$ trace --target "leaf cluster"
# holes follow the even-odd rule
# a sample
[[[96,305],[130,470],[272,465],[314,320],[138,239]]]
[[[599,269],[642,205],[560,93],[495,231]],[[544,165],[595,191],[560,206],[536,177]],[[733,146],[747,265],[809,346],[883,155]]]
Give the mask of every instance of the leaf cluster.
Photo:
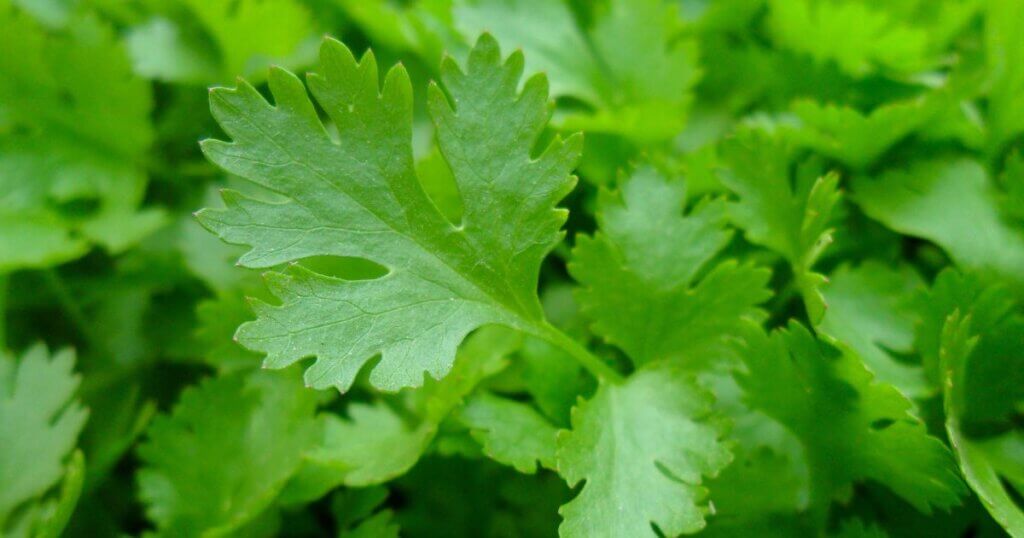
[[[1024,122],[1024,4],[1016,0],[373,0],[0,0],[0,536],[672,537],[677,536],[1024,537]]]

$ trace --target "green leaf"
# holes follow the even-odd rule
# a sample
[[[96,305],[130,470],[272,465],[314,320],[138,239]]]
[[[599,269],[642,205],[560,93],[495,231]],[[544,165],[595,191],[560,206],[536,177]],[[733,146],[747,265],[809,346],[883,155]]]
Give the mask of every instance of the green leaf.
[[[1024,156],[1019,152],[1014,152],[1007,157],[999,182],[1004,191],[1001,197],[1001,211],[1009,218],[1019,224],[1024,224]]]
[[[147,440],[137,450],[143,466],[137,474],[141,498],[145,502],[147,515],[163,535],[223,535],[240,529],[262,515],[300,465],[304,451],[313,444],[315,436],[315,393],[303,390],[296,371],[282,373],[257,371],[211,378],[186,389],[171,414],[157,417],[149,428]]]
[[[885,151],[920,127],[935,114],[935,108],[930,101],[923,98],[889,103],[872,110],[868,115],[848,106],[822,105],[806,99],[793,104],[792,109],[803,125],[795,131],[796,139],[817,151],[856,169],[863,169],[874,163]]]
[[[58,28],[62,27],[68,23],[74,10],[74,3],[70,0],[11,0],[11,3],[17,6],[33,16],[39,23],[48,28]]]
[[[817,339],[801,325],[791,321],[788,328],[774,331],[770,336],[752,325],[738,347],[748,371],[739,377],[749,405],[777,420],[794,433],[803,443],[811,470],[812,481],[811,500],[820,515],[833,498],[848,498],[853,482],[873,480],[886,486],[925,514],[935,508],[946,509],[959,503],[964,491],[948,449],[937,439],[928,435],[923,424],[911,414],[912,403],[892,386],[876,381],[858,358]]]
[[[168,82],[185,83],[189,82],[198,83],[217,79],[223,73],[216,52],[209,47],[204,47],[202,32],[163,16],[154,16],[148,20],[130,28],[126,37],[126,46],[132,59],[134,70],[141,76]]]
[[[156,402],[142,399],[138,380],[133,380],[116,384],[106,380],[100,382],[88,375],[82,392],[91,412],[91,419],[80,440],[80,447],[88,460],[89,466],[84,487],[86,491],[91,491],[111,479],[115,467],[130,450],[145,431],[150,421],[156,414]]]
[[[1006,277],[1019,289],[1024,289],[1024,235],[1019,228],[1009,225],[1000,214],[994,185],[980,164],[969,158],[917,162],[905,169],[888,172],[876,179],[860,177],[854,179],[852,197],[868,215],[900,233],[930,240],[942,247],[959,266]]]
[[[910,398],[924,397],[934,393],[935,385],[926,382],[922,366],[901,361],[900,355],[910,355],[914,350],[914,328],[917,317],[910,299],[924,284],[915,271],[906,265],[894,268],[869,260],[856,267],[844,265],[832,273],[822,291],[829,308],[816,329],[852,348],[880,382],[892,384]]]
[[[449,59],[442,66],[442,81],[451,100],[435,85],[429,92],[429,106],[442,153],[450,166],[463,199],[464,215],[458,227],[445,219],[424,193],[415,175],[411,149],[412,95],[407,73],[400,65],[389,71],[379,94],[376,61],[370,53],[358,64],[345,46],[328,38],[321,49],[321,73],[310,76],[310,89],[337,126],[339,142],[325,131],[300,81],[283,70],[273,69],[269,84],[277,104],[271,107],[251,85],[212,91],[211,110],[234,142],[206,140],[202,149],[217,165],[286,196],[286,202],[269,203],[226,192],[227,209],[201,211],[201,222],[229,242],[252,245],[240,264],[250,267],[268,267],[312,256],[362,257],[387,268],[385,277],[354,281],[326,277],[293,265],[287,274],[270,273],[269,284],[282,305],[254,304],[260,319],[242,326],[237,335],[246,347],[267,353],[266,366],[280,368],[312,355],[318,358],[305,374],[311,387],[348,389],[361,368],[374,354],[382,357],[369,374],[372,385],[389,391],[422,384],[424,371],[439,379],[450,370],[457,345],[472,329],[495,322],[538,333],[544,325],[536,290],[540,261],[559,240],[566,213],[553,207],[575,184],[570,172],[580,149],[580,138],[556,139],[535,159],[530,151],[547,118],[547,90],[544,76],[532,76],[517,93],[524,57],[516,52],[503,62],[496,41],[485,35],[471,53],[465,73]]]
[[[443,54],[464,48],[452,25],[452,0],[424,0],[406,3],[396,3],[389,0],[336,0],[335,3],[343,10],[345,15],[365,33],[373,43],[386,48],[413,52],[432,65],[442,58]]]
[[[357,526],[349,531],[343,531],[338,535],[342,538],[398,538],[400,531],[398,524],[393,521],[393,513],[389,510],[384,510],[371,516],[363,521]]]
[[[149,20],[132,28],[126,40],[136,71],[143,76],[171,82],[199,84],[229,80],[237,75],[261,80],[270,65],[299,67],[313,60],[316,28],[308,8],[296,0],[277,0],[272,2],[256,0],[175,0],[157,11]]]
[[[347,488],[339,490],[332,495],[330,506],[335,519],[336,527],[340,529],[351,528],[361,520],[368,518],[386,501],[389,495],[388,489],[382,486],[375,486],[366,488]]]
[[[557,537],[557,508],[567,497],[569,492],[564,483],[553,473],[519,474],[512,469],[484,459],[468,460],[460,458],[433,457],[425,460],[395,485],[396,492],[408,501],[396,510],[396,519],[402,526],[403,536],[448,536],[471,537],[492,536]]]
[[[307,453],[306,460],[315,473],[317,468],[332,469],[341,478],[335,481],[355,488],[382,483],[397,477],[413,466],[425,450],[432,439],[437,427],[435,423],[408,424],[407,419],[383,402],[378,401],[371,404],[354,403],[348,406],[346,420],[330,414],[322,415],[323,440],[321,445]]]
[[[744,394],[731,371],[701,372],[700,381],[714,393],[716,398],[716,410],[732,423],[728,439],[735,460],[707,484],[716,517],[711,519],[707,531],[715,535],[716,529],[724,529],[736,523],[763,524],[762,519],[784,514],[804,513],[808,509],[810,482],[808,464],[800,440],[780,423],[757,410],[749,408],[743,400]]]
[[[1005,432],[1014,427],[1024,394],[1024,318],[1019,311],[1019,305],[1000,283],[972,274],[961,274],[951,269],[940,274],[929,292],[918,297],[918,304],[923,313],[924,322],[919,326],[918,337],[927,350],[926,363],[932,371],[944,376],[941,342],[950,313],[959,312],[970,317],[971,331],[981,336],[971,347],[971,352],[957,368],[958,392],[966,396],[956,404],[959,427],[973,435],[992,435]]]
[[[793,270],[796,285],[802,296],[810,319],[814,324],[821,320],[827,306],[819,288],[825,281],[824,276],[810,270],[824,249],[832,240],[832,230],[829,226],[832,213],[840,199],[837,174],[828,174],[817,178],[806,169],[798,168],[795,180],[791,179],[790,169],[794,156],[794,150],[789,142],[781,136],[756,129],[745,129],[723,144],[722,155],[728,166],[721,176],[722,182],[738,196],[739,200],[729,204],[728,211],[731,219],[743,230],[748,241],[770,249],[782,256]]]
[[[533,399],[538,408],[558,426],[568,426],[571,410],[580,394],[592,394],[596,383],[577,362],[573,361],[571,356],[550,343],[534,338],[525,338],[516,360],[520,367],[524,389]]]
[[[484,379],[507,367],[507,357],[520,344],[519,336],[511,331],[496,327],[488,327],[474,333],[459,350],[459,355],[450,374],[440,381],[428,380],[423,387],[405,391],[398,402],[351,403],[344,418],[328,413],[321,414],[320,438],[306,454],[303,469],[283,494],[291,503],[313,500],[339,485],[359,487],[383,483],[403,474],[417,462],[433,440],[443,422]]]
[[[724,248],[731,235],[724,227],[724,204],[717,200],[699,204],[684,214],[686,191],[683,183],[666,181],[650,169],[641,169],[623,185],[620,193],[602,192],[598,210],[599,231],[592,237],[579,236],[568,270],[583,286],[578,295],[583,313],[594,321],[593,331],[625,351],[637,366],[661,359],[682,359],[700,364],[721,355],[725,337],[735,332],[743,317],[758,317],[762,315],[756,305],[768,298],[768,271],[732,261],[712,265],[710,260]]]
[[[884,530],[874,525],[865,523],[859,519],[850,519],[843,522],[838,533],[829,535],[838,538],[885,538],[889,536]]]
[[[692,99],[691,90],[699,78],[693,41],[678,38],[679,27],[677,10],[671,4],[657,0],[624,1],[612,0],[596,8],[592,26],[582,30],[566,2],[539,0],[469,0],[456,3],[455,23],[464,36],[472,38],[484,31],[491,32],[505,45],[522,48],[528,58],[527,72],[545,72],[551,79],[553,96],[576,98],[591,106],[592,112],[567,112],[556,120],[563,129],[622,135],[644,142],[668,139],[682,130]]]
[[[14,269],[47,267],[80,257],[94,242],[117,254],[164,223],[161,210],[138,210],[147,186],[141,163],[153,137],[150,124],[150,91],[145,82],[132,76],[127,59],[112,29],[90,16],[78,16],[63,30],[49,32],[6,1],[0,2],[0,49],[7,51],[0,60],[0,260],[0,273]]]
[[[946,414],[946,430],[960,463],[961,469],[969,484],[992,516],[1013,538],[1024,537],[1024,511],[1014,500],[1014,496],[1003,483],[1000,472],[989,459],[984,446],[967,436],[962,429],[961,417],[967,398],[965,378],[965,371],[979,338],[972,332],[970,317],[955,311],[947,320],[942,333],[941,353],[944,390],[944,407]]]
[[[1024,63],[1024,46],[1021,42],[1019,32],[1024,19],[1024,6],[1013,0],[991,0],[985,3],[984,41],[990,88],[988,95],[988,115],[989,151],[994,154],[1002,150],[1005,144],[1024,131],[1024,71],[1018,67]]]
[[[861,2],[856,0],[769,0],[768,26],[775,41],[780,47],[808,54],[818,61],[833,61],[850,76],[863,77],[882,72],[899,76],[924,71],[938,64],[940,52],[955,34],[968,23],[977,10],[976,2],[951,1],[947,2],[898,1],[882,3]]]
[[[721,440],[722,428],[711,419],[713,397],[696,384],[692,377],[676,366],[664,363],[655,363],[636,372],[622,385],[602,385],[592,399],[582,402],[573,410],[572,430],[559,432],[556,460],[559,473],[572,488],[586,481],[578,496],[559,510],[564,519],[559,529],[562,536],[657,537],[652,524],[666,537],[695,532],[705,527],[704,517],[710,508],[702,504],[708,492],[701,485],[703,477],[715,475],[730,462],[731,456]]]
[[[528,404],[500,397],[488,392],[480,392],[470,398],[458,411],[458,420],[469,428],[472,436],[481,446],[487,456],[501,463],[514,467],[517,471],[528,474],[536,472],[538,463],[545,468],[555,469],[555,451],[556,427]]]
[[[75,396],[80,380],[73,372],[75,359],[73,350],[63,350],[51,355],[43,345],[35,345],[18,359],[0,352],[0,440],[0,485],[0,532],[6,533],[14,528],[31,529],[38,524],[49,526],[47,515],[39,513],[36,503],[69,472],[76,472],[74,467],[65,467],[88,415]],[[72,509],[75,502],[70,501],[71,506],[57,508],[59,512]],[[49,514],[53,517],[63,518],[61,514]],[[19,509],[28,512],[19,514]]]
[[[72,455],[64,475],[57,497],[45,504],[40,516],[40,526],[34,535],[35,538],[59,538],[62,534],[77,506],[85,480],[85,461],[81,450],[76,450]]]
[[[176,230],[177,234],[176,247],[181,253],[186,268],[212,290],[221,294],[225,292],[236,292],[254,279],[254,272],[236,266],[234,262],[245,252],[245,248],[225,243],[208,231],[193,218],[183,218],[177,222]],[[203,193],[203,204],[215,204],[220,198],[217,190],[210,187]],[[261,193],[272,199],[272,193]]]
[[[221,372],[227,372],[259,367],[261,357],[239,345],[233,338],[238,326],[252,318],[252,314],[248,304],[239,292],[226,292],[199,303],[196,308],[198,326],[196,330],[196,340],[203,350],[203,360]]]
[[[957,310],[970,313],[972,327],[979,332],[987,332],[1007,317],[1014,307],[1012,296],[1003,286],[973,273],[964,273],[948,267],[936,277],[930,289],[916,295],[913,302],[921,320],[915,331],[915,347],[921,355],[925,373],[932,384],[941,387],[942,375],[940,352],[943,329],[950,314]]]

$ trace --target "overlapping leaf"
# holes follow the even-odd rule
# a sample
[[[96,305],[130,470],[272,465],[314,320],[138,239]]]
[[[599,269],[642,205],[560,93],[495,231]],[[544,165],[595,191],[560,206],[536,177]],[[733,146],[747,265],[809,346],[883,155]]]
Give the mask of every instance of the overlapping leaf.
[[[1017,538],[1024,535],[1024,509],[1016,501],[1024,485],[1020,471],[1021,460],[1019,454],[1024,445],[1020,435],[1009,434],[1005,439],[1011,449],[1002,453],[1013,455],[1007,459],[991,449],[999,446],[999,441],[983,441],[971,438],[964,430],[962,419],[970,396],[966,373],[979,338],[972,332],[969,315],[957,310],[949,316],[942,332],[941,341],[942,366],[944,390],[944,409],[946,413],[946,429],[959,460],[963,474],[986,508],[1011,536]],[[1014,369],[1014,365],[1005,365],[1007,373]]]
[[[870,260],[855,268],[844,266],[831,273],[829,283],[823,287],[823,294],[829,308],[818,327],[820,331],[840,341],[854,350],[879,381],[893,385],[910,397],[921,397],[932,393],[933,386],[926,382],[923,367],[899,358],[912,354],[914,340],[915,312],[910,300],[923,284],[919,276],[909,267],[891,268]]]
[[[538,464],[548,468],[555,468],[555,448],[556,428],[530,405],[484,392],[470,398],[458,413],[459,420],[469,428],[473,436],[481,445],[485,454],[496,461],[513,466],[518,471],[529,474],[537,471]]]
[[[132,76],[125,53],[110,28],[93,17],[80,16],[64,30],[49,32],[7,1],[0,2],[0,48],[6,52],[0,58],[0,271],[29,267],[47,267],[80,256],[94,243],[117,253],[155,229],[162,221],[160,211],[138,211],[147,181],[140,164],[153,136],[148,117],[150,110],[150,91],[143,81]]]
[[[592,113],[569,112],[557,120],[562,127],[598,133],[620,134],[642,141],[666,139],[678,133],[683,127],[692,97],[689,92],[699,77],[694,44],[678,38],[678,16],[674,8],[660,0],[613,1],[597,5],[591,27],[582,30],[568,2],[537,0],[469,0],[456,3],[455,22],[464,35],[472,37],[483,31],[491,31],[506,46],[522,47],[528,58],[527,70],[546,72],[551,79],[553,95],[577,98],[594,108]]]
[[[155,419],[148,432],[148,439],[138,450],[144,466],[137,474],[141,497],[146,504],[146,513],[163,536],[221,535],[238,531],[262,516],[301,463],[304,451],[313,444],[316,432],[314,392],[303,390],[298,373],[294,372],[245,372],[209,379],[185,390],[171,414]]]
[[[780,329],[767,336],[760,328],[751,327],[739,347],[748,372],[739,379],[750,406],[779,421],[802,440],[811,469],[811,499],[818,514],[834,498],[848,496],[853,482],[870,479],[885,485],[921,511],[928,513],[934,508],[945,509],[958,503],[964,491],[949,450],[937,439],[928,435],[922,423],[910,414],[911,402],[892,386],[876,381],[858,358],[818,340],[799,324],[792,321],[787,329]]]
[[[791,170],[795,150],[784,137],[757,129],[743,129],[734,138],[725,142],[722,153],[728,167],[721,175],[722,182],[740,198],[728,206],[729,217],[741,228],[749,241],[766,247],[781,255],[789,264],[811,320],[816,323],[824,314],[826,305],[819,288],[825,281],[823,275],[812,271],[812,266],[832,239],[832,231],[829,227],[832,212],[839,200],[838,176],[834,174],[817,177],[811,169],[799,168],[794,181]]]
[[[865,114],[852,108],[832,105],[821,105],[812,101],[799,101],[793,105],[793,111],[804,125],[796,131],[797,139],[825,155],[835,158],[854,168],[860,169],[873,164],[882,154],[896,143],[920,127],[936,114],[936,106],[923,97],[911,101],[890,103]]]
[[[843,71],[862,78],[878,71],[909,75],[938,64],[940,52],[977,11],[977,3],[969,1],[940,2],[941,8],[916,0],[879,3],[850,0],[827,1],[819,0],[770,0],[769,25],[774,39],[782,47],[810,55],[816,60],[835,62]]]
[[[899,232],[933,241],[943,248],[958,265],[1007,278],[1019,289],[1024,288],[1024,231],[1008,223],[999,210],[996,187],[980,163],[969,159],[943,159],[913,163],[909,168],[889,172],[878,178],[859,177],[854,181],[852,197],[867,214]]]
[[[405,473],[420,459],[437,434],[442,423],[484,379],[507,367],[507,358],[519,344],[520,338],[513,332],[496,327],[489,327],[474,333],[460,349],[452,372],[440,381],[429,380],[423,387],[402,392],[398,402],[378,401],[367,403],[351,403],[346,410],[346,418],[329,413],[321,413],[319,438],[305,454],[303,467],[283,495],[293,502],[313,500],[339,485],[359,487],[383,483]]]
[[[74,353],[68,349],[51,355],[43,345],[36,345],[17,359],[4,353],[0,354],[0,473],[0,533],[13,536],[28,536],[43,532],[42,527],[57,514],[47,513],[38,505],[46,493],[61,480],[67,463],[88,415],[74,395],[81,380],[73,371]],[[79,453],[77,467],[78,479],[81,488],[81,457]],[[68,514],[63,514],[64,522],[56,523],[58,531],[66,523]],[[61,510],[71,510],[75,506],[73,498],[69,506]]]
[[[595,332],[623,349],[637,366],[661,359],[684,359],[697,364],[713,361],[723,355],[724,339],[742,325],[742,318],[760,316],[756,305],[767,298],[768,271],[732,261],[709,266],[711,259],[724,248],[731,235],[723,226],[725,218],[724,205],[720,200],[701,203],[684,215],[686,193],[682,181],[668,182],[649,169],[643,169],[623,185],[621,193],[603,193],[598,213],[599,230],[593,237],[579,236],[570,267],[571,274],[584,286],[579,293],[582,310],[594,323]]]
[[[300,66],[312,60],[315,50],[314,23],[308,8],[300,2],[292,0],[263,1],[259,0],[174,0],[155,4],[157,8],[148,20],[132,28],[127,43],[136,71],[144,76],[179,83],[206,83],[231,79],[237,76],[264,78],[268,65]]]

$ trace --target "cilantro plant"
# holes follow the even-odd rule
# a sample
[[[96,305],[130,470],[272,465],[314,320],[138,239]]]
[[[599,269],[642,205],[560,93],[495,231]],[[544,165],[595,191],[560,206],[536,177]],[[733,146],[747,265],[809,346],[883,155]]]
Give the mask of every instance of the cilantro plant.
[[[0,0],[0,536],[674,537],[683,535],[821,537],[1024,536],[1024,40],[1024,5],[1018,0],[408,0],[82,0]]]

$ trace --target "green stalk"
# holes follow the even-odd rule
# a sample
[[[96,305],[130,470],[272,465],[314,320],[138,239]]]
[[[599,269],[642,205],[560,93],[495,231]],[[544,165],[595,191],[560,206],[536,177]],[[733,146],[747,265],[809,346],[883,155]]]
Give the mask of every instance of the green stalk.
[[[53,268],[42,271],[43,277],[51,291],[66,314],[71,323],[89,345],[93,344],[94,340],[86,317],[80,306],[68,289],[63,280]]]
[[[544,321],[537,332],[537,336],[561,349],[580,363],[583,367],[600,380],[616,384],[621,384],[626,380],[621,374],[566,334],[549,323]]]
[[[9,277],[7,273],[0,273],[0,352],[3,352],[7,347],[6,328],[8,295]]]

